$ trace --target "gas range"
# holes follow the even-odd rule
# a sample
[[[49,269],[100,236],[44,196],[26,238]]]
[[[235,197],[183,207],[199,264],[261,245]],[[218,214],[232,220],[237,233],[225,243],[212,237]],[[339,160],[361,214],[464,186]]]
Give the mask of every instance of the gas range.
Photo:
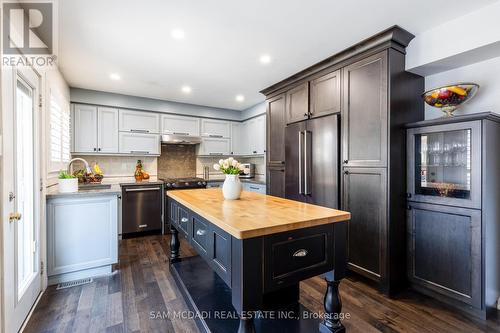
[[[193,177],[191,178],[181,178],[159,179],[164,182],[164,186],[165,190],[185,189],[202,188],[206,188],[206,181],[202,178]]]

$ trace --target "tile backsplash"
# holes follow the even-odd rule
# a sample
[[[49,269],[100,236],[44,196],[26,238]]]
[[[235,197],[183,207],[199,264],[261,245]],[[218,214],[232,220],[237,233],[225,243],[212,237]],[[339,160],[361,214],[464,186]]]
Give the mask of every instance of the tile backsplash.
[[[162,145],[161,150],[161,155],[158,159],[158,178],[177,178],[196,177],[196,145]]]
[[[204,177],[204,166],[208,167],[209,171],[209,178],[218,178],[222,177],[222,173],[220,171],[216,171],[213,167],[213,164],[217,163],[222,157],[198,157],[196,160],[196,175],[199,177]],[[233,157],[241,163],[251,163],[255,164],[255,174],[256,178],[261,178],[265,177],[266,168],[265,167],[265,160],[263,156],[250,156],[246,157]],[[228,157],[223,157],[224,159]]]
[[[158,157],[154,157],[110,156],[80,156],[76,155],[75,157],[79,157],[85,159],[91,167],[96,163],[98,163],[104,174],[105,179],[116,178],[133,177],[137,162],[139,159],[142,161],[143,169],[150,174],[152,178],[156,178],[158,169],[157,164]],[[73,162],[73,170],[83,168],[83,163],[79,161]]]

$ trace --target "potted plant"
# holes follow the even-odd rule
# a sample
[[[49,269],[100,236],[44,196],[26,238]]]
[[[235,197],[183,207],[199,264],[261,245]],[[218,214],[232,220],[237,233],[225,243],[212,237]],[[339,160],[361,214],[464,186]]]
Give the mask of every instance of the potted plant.
[[[244,167],[236,160],[231,157],[224,160],[220,159],[218,164],[214,164],[214,169],[221,172],[226,175],[222,190],[225,199],[232,200],[239,199],[241,194],[242,187],[239,178],[240,171],[244,171],[246,173],[250,172],[244,169]]]
[[[78,178],[77,178],[66,171],[62,169],[59,173],[58,180],[58,189],[60,193],[68,193],[77,192],[78,190]]]

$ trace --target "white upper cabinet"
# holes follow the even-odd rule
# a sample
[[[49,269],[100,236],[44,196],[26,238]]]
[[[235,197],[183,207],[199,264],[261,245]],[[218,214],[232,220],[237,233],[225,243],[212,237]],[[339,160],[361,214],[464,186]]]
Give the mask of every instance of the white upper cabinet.
[[[231,147],[231,140],[227,138],[202,138],[202,142],[199,146],[198,151],[198,155],[229,155]]]
[[[123,154],[140,155],[160,155],[160,134],[139,133],[121,132],[119,134],[119,152]]]
[[[206,119],[201,119],[201,135],[206,137],[223,138],[229,138],[231,134],[231,127],[229,121],[220,120]]]
[[[119,153],[118,131],[119,133],[119,120],[118,109],[109,108],[105,107],[98,107],[97,135],[98,147],[98,152],[103,153]]]
[[[244,141],[243,140],[243,127],[244,127],[243,123],[237,122],[232,122],[231,125],[231,154],[234,155],[241,155],[245,153],[244,147],[243,146]]]
[[[98,145],[97,140],[97,106],[74,104],[74,119],[73,123],[74,127],[73,131],[74,133],[74,151],[86,153],[93,152],[97,152]]]
[[[148,112],[125,110],[121,109],[119,116],[119,130],[123,132],[150,133],[160,133],[160,115],[156,113]]]
[[[264,154],[266,149],[266,115],[263,115],[256,118],[255,119],[256,124],[255,125],[255,133],[256,143],[254,148],[256,148],[252,150],[252,152],[256,151],[256,154]]]
[[[183,116],[169,115],[162,115],[161,118],[162,130],[162,134],[171,134],[193,136],[200,136],[200,120],[199,118]]]

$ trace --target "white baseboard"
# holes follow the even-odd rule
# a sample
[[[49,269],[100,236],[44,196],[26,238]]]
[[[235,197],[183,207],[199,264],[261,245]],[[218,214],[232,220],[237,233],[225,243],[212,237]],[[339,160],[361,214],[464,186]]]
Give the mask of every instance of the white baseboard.
[[[105,266],[99,267],[80,271],[61,274],[48,277],[48,285],[53,285],[61,283],[66,282],[77,280],[85,278],[91,278],[110,275],[112,272],[112,265],[107,265]]]

